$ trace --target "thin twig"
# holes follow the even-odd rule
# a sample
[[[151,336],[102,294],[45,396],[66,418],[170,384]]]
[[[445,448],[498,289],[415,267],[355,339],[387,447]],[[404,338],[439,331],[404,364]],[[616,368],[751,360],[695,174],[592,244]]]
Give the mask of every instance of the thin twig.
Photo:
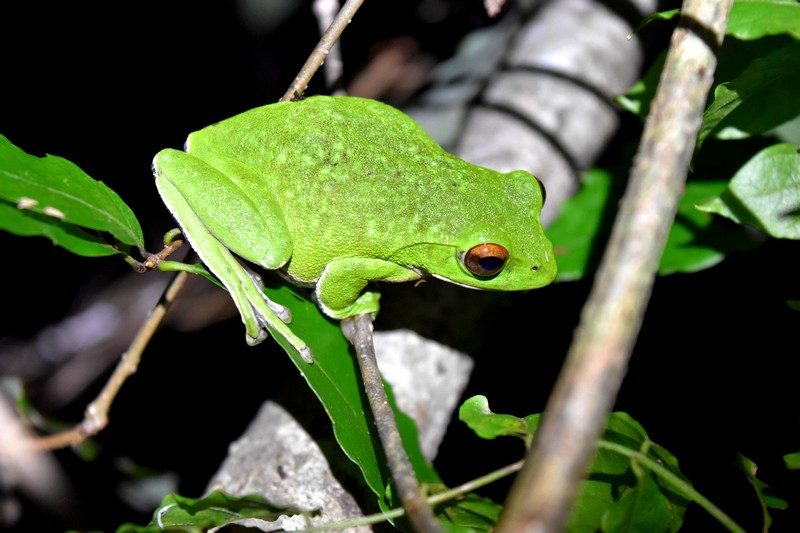
[[[176,275],[163,294],[158,304],[153,308],[127,350],[122,356],[113,373],[97,397],[87,408],[82,422],[68,430],[44,437],[37,437],[21,443],[26,448],[42,450],[52,450],[79,444],[87,438],[96,434],[107,425],[110,406],[123,384],[129,376],[136,372],[142,353],[161,323],[187,278],[186,272],[181,272]]]
[[[143,264],[148,269],[152,269],[157,268],[159,263],[163,261],[183,245],[183,241],[180,239],[175,239],[164,246],[162,250],[156,254],[150,254]]]
[[[364,0],[347,0],[326,32],[325,32],[285,94],[281,97],[280,101],[287,101],[296,99],[304,92],[310,80],[319,68],[323,64],[331,49],[362,4]]]
[[[422,532],[441,532],[441,526],[426,502],[416,478],[398,431],[394,414],[387,398],[382,379],[377,363],[373,342],[371,317],[367,314],[362,314],[342,321],[342,329],[355,348],[362,375],[365,390],[393,480],[397,489],[398,495],[415,530]]]
[[[428,497],[426,500],[429,506],[433,506],[462,496],[472,491],[515,473],[523,466],[523,460],[511,464],[455,487]],[[396,508],[383,513],[378,513],[357,518],[324,524],[300,531],[316,532],[345,529],[384,522],[405,515],[405,510],[401,508]]]
[[[340,80],[343,72],[343,63],[340,44],[337,39],[332,45],[325,61],[323,70],[326,82],[326,86],[328,90],[333,90]],[[323,34],[334,22],[335,16],[339,8],[339,4],[338,0],[314,0],[312,10],[317,20],[320,33]]]
[[[721,42],[732,0],[685,0],[680,24],[673,35],[663,73],[645,128],[628,187],[607,248],[565,365],[550,399],[532,450],[510,493],[497,532],[535,531],[540,532],[562,531],[569,516],[570,507],[620,386],[651,290],[658,263],[684,185],[687,169],[716,65],[715,50]]]

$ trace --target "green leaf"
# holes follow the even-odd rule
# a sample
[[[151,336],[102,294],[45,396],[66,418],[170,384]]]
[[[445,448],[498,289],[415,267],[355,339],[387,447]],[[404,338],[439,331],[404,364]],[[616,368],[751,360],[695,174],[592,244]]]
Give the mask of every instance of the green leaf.
[[[361,470],[367,484],[375,493],[382,508],[386,509],[393,504],[385,500],[386,488],[390,482],[380,442],[370,414],[370,409],[362,389],[360,374],[355,357],[338,324],[323,315],[314,303],[299,294],[297,289],[284,284],[268,286],[265,290],[269,298],[289,308],[292,313],[291,329],[308,343],[315,356],[315,362],[308,365],[284,338],[270,331],[290,357],[321,402],[331,420],[335,437],[343,451]],[[423,483],[440,483],[438,476],[424,458],[419,445],[415,428],[412,421],[393,404],[398,421],[398,427],[405,447],[419,480]]]
[[[679,8],[674,9],[668,10],[653,13],[645,17],[633,31],[632,34],[636,34],[655,21],[659,21],[661,20],[666,21],[674,19],[681,13]]]
[[[568,281],[581,278],[589,269],[597,256],[597,247],[602,245],[599,238],[609,226],[614,214],[607,212],[614,207],[609,202],[615,177],[607,171],[594,169],[583,174],[581,188],[578,193],[563,204],[560,216],[547,228],[547,234],[553,243],[558,265],[558,281]]]
[[[669,502],[651,476],[643,476],[633,488],[624,489],[621,498],[610,506],[601,518],[601,531],[608,532],[665,531],[677,531],[681,522],[674,523]]]
[[[772,519],[768,509],[775,509],[782,510],[788,508],[788,503],[784,499],[779,497],[772,492],[767,485],[756,477],[757,469],[757,465],[751,460],[741,454],[737,454],[737,465],[745,474],[749,482],[753,487],[755,491],[762,511],[763,527],[762,531],[768,531],[772,523]]]
[[[122,243],[143,248],[143,237],[141,227],[130,209],[115,192],[102,183],[93,179],[70,161],[51,155],[40,158],[28,154],[15,146],[4,136],[0,135],[0,199],[16,206],[62,222],[109,233]]]
[[[788,302],[787,300],[787,305],[791,308],[796,310],[800,310],[800,300],[789,300]]]
[[[493,529],[500,516],[502,506],[487,498],[470,493],[460,499],[437,506],[435,510],[445,531],[452,532],[465,532],[469,531],[480,532],[487,532]]]
[[[572,532],[622,531],[625,524],[645,524],[642,529],[631,528],[626,531],[677,531],[680,527],[688,501],[686,497],[677,493],[674,487],[626,456],[601,447],[598,451],[588,477],[581,486],[577,503],[573,510],[568,529]],[[612,413],[607,423],[602,441],[621,446],[631,451],[642,453],[681,478],[677,459],[665,449],[652,442],[640,424],[627,413]],[[635,515],[646,510],[645,517]]]
[[[631,87],[626,94],[618,96],[614,99],[621,107],[643,118],[649,113],[649,108],[655,93],[666,58],[666,52],[662,52],[656,59],[647,71],[644,76]]]
[[[702,204],[698,205],[699,209],[724,216],[737,222],[751,225],[774,237],[781,238],[800,239],[800,157],[794,144],[777,144],[764,149],[742,166],[732,179],[727,189],[721,195]]]
[[[569,532],[624,531],[677,531],[682,523],[684,512],[689,500],[672,486],[631,458],[601,446],[596,455],[587,479],[583,482],[567,528]],[[510,415],[492,413],[485,396],[475,396],[463,403],[458,416],[481,438],[492,439],[498,436],[515,436],[530,441],[538,426],[539,414],[521,418]],[[640,453],[680,478],[677,459],[665,449],[652,442],[641,425],[625,413],[611,413],[601,443],[622,447],[634,454]],[[626,525],[640,527],[626,529]]]
[[[495,414],[489,409],[488,400],[485,396],[479,395],[470,398],[463,403],[459,409],[459,419],[463,422],[481,438],[490,440],[500,436],[516,436],[528,440],[533,434],[538,424],[538,418],[529,420],[506,414]]]
[[[765,132],[782,124],[800,114],[800,93],[797,89],[800,84],[800,42],[794,42],[790,45],[776,50],[761,58],[755,60],[738,76],[732,80],[717,86],[714,92],[714,100],[704,113],[703,122],[698,134],[697,145],[699,148],[706,138],[713,133],[718,137],[724,139],[737,139]]]
[[[615,213],[618,194],[615,185],[621,182],[621,178],[604,171],[593,170],[584,174],[582,188],[576,195],[565,202],[560,215],[548,229],[547,233],[554,245],[559,267],[558,280],[567,281],[581,278],[593,269],[598,259]],[[687,184],[684,194],[679,203],[676,219],[670,231],[659,268],[659,274],[664,275],[677,272],[693,272],[707,268],[719,262],[730,252],[750,249],[758,245],[759,239],[740,228],[716,219],[694,206],[714,197],[724,190],[726,183],[721,181],[703,181],[691,180]]]
[[[238,520],[253,518],[269,521],[276,520],[281,514],[292,515],[309,513],[297,508],[271,504],[259,495],[249,495],[241,497],[228,495],[220,491],[216,491],[197,499],[188,498],[172,493],[165,496],[159,507],[154,513],[151,522],[144,527],[126,523],[117,529],[117,533],[155,533],[167,530],[178,530],[191,533],[204,532],[216,527],[224,526]]]
[[[767,35],[788,34],[800,39],[800,3],[794,0],[735,0],[730,13],[726,33],[740,39],[747,40],[757,39]]]
[[[800,452],[796,452],[788,454],[783,456],[784,462],[787,468],[791,470],[800,470]],[[800,310],[800,306],[798,306],[799,311]],[[800,302],[797,303],[800,304]]]
[[[49,238],[51,242],[81,256],[94,257],[113,255],[121,252],[109,245],[104,243],[100,237],[86,232],[76,226],[64,223],[56,219],[30,211],[18,209],[15,205],[0,199],[0,230],[4,230],[19,236],[43,236]]]
[[[221,289],[226,290],[225,286],[221,282],[214,274],[210,272],[206,266],[202,263],[194,263],[190,264],[176,261],[167,260],[163,260],[158,263],[157,268],[162,271],[169,272],[186,272],[190,274],[202,277],[206,279]]]
[[[692,180],[687,183],[683,196],[679,202],[675,221],[671,227],[659,267],[659,274],[663,275],[679,272],[693,272],[708,268],[718,263],[731,252],[748,250],[757,246],[761,240],[756,236],[748,233],[741,228],[719,220],[707,213],[698,209],[696,205],[718,196],[726,187],[727,183],[723,181],[702,181]]]

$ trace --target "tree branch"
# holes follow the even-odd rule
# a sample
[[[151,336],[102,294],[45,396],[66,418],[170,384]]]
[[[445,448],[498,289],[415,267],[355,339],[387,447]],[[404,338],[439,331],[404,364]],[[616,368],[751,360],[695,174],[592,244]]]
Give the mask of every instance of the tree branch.
[[[421,532],[440,532],[441,528],[431,509],[426,502],[416,478],[398,431],[394,414],[387,398],[382,379],[376,360],[372,336],[372,322],[369,314],[362,314],[342,321],[342,330],[355,348],[365,390],[386,457],[390,471],[403,506],[415,530]]]
[[[680,24],[673,35],[663,73],[646,125],[627,189],[606,251],[561,375],[551,396],[532,451],[514,485],[497,528],[497,532],[540,531],[562,531],[568,518],[571,505],[621,383],[652,287],[659,259],[683,189],[689,162],[716,64],[715,51],[721,42],[731,1],[685,0]]]
[[[319,68],[323,64],[331,49],[362,4],[364,0],[347,0],[328,29],[323,35],[296,77],[280,100],[285,101],[293,100],[301,96],[305,90],[310,80]]]
[[[159,302],[152,310],[132,341],[130,346],[122,356],[112,375],[96,398],[86,409],[83,421],[69,430],[44,437],[36,437],[17,444],[29,449],[52,450],[79,444],[87,438],[96,434],[107,425],[109,409],[120,389],[129,376],[136,372],[142,353],[155,333],[185,282],[188,275],[184,272],[180,272],[173,279],[164,292]]]

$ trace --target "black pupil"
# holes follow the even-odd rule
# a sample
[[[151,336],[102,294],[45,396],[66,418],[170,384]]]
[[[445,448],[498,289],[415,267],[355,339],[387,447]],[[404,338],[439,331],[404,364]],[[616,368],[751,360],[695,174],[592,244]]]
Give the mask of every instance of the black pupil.
[[[502,258],[498,257],[490,256],[478,258],[478,262],[482,269],[488,272],[493,272],[498,270],[503,267],[504,261]]]

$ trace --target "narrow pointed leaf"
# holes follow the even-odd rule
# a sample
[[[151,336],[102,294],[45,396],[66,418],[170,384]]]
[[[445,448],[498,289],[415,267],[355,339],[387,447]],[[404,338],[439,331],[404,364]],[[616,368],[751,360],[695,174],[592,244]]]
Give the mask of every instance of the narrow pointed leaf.
[[[386,487],[392,482],[385,464],[381,446],[362,387],[358,366],[349,344],[343,335],[338,324],[324,316],[313,302],[302,296],[296,288],[277,284],[264,289],[269,298],[289,308],[292,313],[291,329],[308,343],[314,354],[315,362],[308,365],[284,338],[271,332],[290,357],[321,402],[331,421],[336,439],[345,454],[358,465],[368,486],[374,491],[381,506],[386,509],[393,503],[386,500]],[[393,404],[402,440],[418,478],[423,483],[436,483],[440,481],[437,474],[425,460],[418,443],[416,429],[412,421]]]
[[[767,484],[760,480],[756,476],[758,468],[753,461],[743,455],[738,454],[737,459],[737,464],[746,477],[749,483],[753,486],[762,511],[763,531],[768,531],[772,523],[772,518],[769,509],[785,510],[788,506],[787,501],[780,497],[774,494]]]
[[[78,255],[89,257],[107,256],[120,253],[117,249],[103,242],[101,238],[86,232],[77,226],[63,223],[56,219],[25,210],[21,210],[11,203],[0,199],[0,230],[4,230],[19,236],[42,236],[47,238],[54,244],[62,247]]]
[[[134,214],[115,192],[102,183],[91,178],[76,165],[60,157],[49,155],[41,158],[30,155],[12,144],[8,139],[0,134],[0,199],[19,207],[62,222],[109,233],[122,243],[143,248],[142,230]]]

